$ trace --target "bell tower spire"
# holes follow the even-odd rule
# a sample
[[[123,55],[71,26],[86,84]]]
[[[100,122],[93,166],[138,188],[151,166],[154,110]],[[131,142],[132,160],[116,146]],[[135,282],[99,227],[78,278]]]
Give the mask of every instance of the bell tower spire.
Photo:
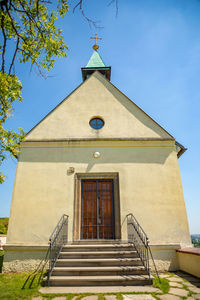
[[[102,40],[102,38],[97,37],[97,34],[95,34],[95,37],[90,37],[90,39],[94,39],[95,40],[95,44],[93,46],[94,51],[92,55],[89,60],[88,64],[85,67],[81,68],[83,80],[84,82],[93,72],[98,71],[109,80],[110,80],[111,74],[111,67],[106,66],[97,50],[99,49],[99,45],[97,44],[97,40]]]

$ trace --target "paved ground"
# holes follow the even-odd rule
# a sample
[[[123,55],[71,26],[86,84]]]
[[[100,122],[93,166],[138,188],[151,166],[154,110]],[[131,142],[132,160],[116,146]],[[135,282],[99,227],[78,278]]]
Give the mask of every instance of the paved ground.
[[[62,294],[66,294],[66,296],[59,296],[53,297],[53,300],[67,300],[67,294],[72,293],[78,294],[79,295],[74,295],[73,300],[81,300],[98,300],[98,296],[94,293],[102,293],[105,300],[149,300],[153,299],[162,300],[181,300],[179,299],[195,300],[200,299],[200,279],[194,277],[187,274],[180,272],[178,272],[175,274],[170,273],[166,274],[161,274],[160,277],[165,278],[169,281],[170,288],[169,293],[165,294],[159,289],[155,288],[151,286],[130,286],[126,287],[122,286],[110,287],[112,286],[106,287],[47,287],[41,288],[40,292],[44,294],[51,293]],[[32,300],[40,300],[45,299],[45,295],[44,297],[33,297]],[[90,293],[94,295],[87,296],[83,295],[86,293]],[[121,293],[120,297],[114,293]],[[106,293],[111,293],[107,296]],[[100,300],[103,300],[102,295]]]

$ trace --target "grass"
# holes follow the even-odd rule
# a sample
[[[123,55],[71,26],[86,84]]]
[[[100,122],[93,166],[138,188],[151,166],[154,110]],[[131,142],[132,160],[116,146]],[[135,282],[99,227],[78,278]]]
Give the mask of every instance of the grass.
[[[40,286],[37,286],[37,284],[38,276],[35,280],[31,288],[28,288],[29,284],[26,285],[26,288],[22,289],[23,286],[30,273],[10,273],[6,274],[0,274],[0,300],[14,300],[23,299],[30,300],[35,296],[40,296],[45,298],[46,299],[51,299],[56,297],[57,296],[65,296],[67,300],[71,300],[74,296],[78,297],[75,299],[80,300],[88,295],[96,295],[98,296],[98,300],[105,300],[105,295],[108,294],[115,294],[117,299],[118,300],[123,300],[123,298],[122,294],[125,294],[123,293],[101,293],[95,294],[96,293],[70,294],[43,294],[43,295],[38,292]],[[153,293],[137,293],[134,292],[130,293],[125,293],[128,294],[155,294]],[[157,282],[157,279],[153,280]],[[162,283],[162,288],[163,286],[163,281]]]
[[[67,300],[71,300],[74,296],[78,297],[75,299],[80,300],[89,295],[94,295],[94,294],[98,296],[98,300],[105,300],[105,295],[110,294],[115,294],[117,299],[118,300],[123,300],[122,294],[125,294],[123,293],[92,293],[70,294],[40,294],[38,291],[41,286],[37,286],[37,284],[38,276],[35,280],[31,288],[27,288],[29,286],[31,279],[27,285],[26,283],[26,288],[22,289],[22,288],[30,273],[6,273],[4,274],[0,274],[0,300],[16,300],[23,299],[30,300],[35,296],[40,296],[46,299],[51,299],[56,297],[57,296],[65,296]],[[132,292],[134,293],[125,293],[128,294],[144,294],[142,293],[136,293]]]
[[[105,296],[102,294],[101,293],[98,297],[98,300],[106,300]]]
[[[123,298],[122,294],[117,294],[116,297],[117,300],[123,300]]]
[[[170,287],[169,282],[166,278],[160,278],[160,281],[159,279],[156,275],[155,278],[153,281],[153,286],[160,289],[164,294],[169,292]]]
[[[10,299],[14,300],[25,299],[32,299],[33,296],[37,296],[41,294],[38,292],[38,288],[35,283],[31,289],[22,289],[22,287],[29,274],[30,273],[20,273],[12,274],[14,273],[10,273],[8,274],[0,274],[0,299],[5,300]]]
[[[152,295],[155,299],[159,300],[159,295],[168,293],[170,288],[169,281],[165,278],[161,278],[159,282],[157,275],[153,281],[153,286],[160,289],[160,291],[154,292],[129,292],[121,293],[123,292],[115,293],[86,293],[76,294],[72,293],[68,294],[40,294],[38,291],[41,286],[37,286],[38,276],[35,280],[30,288],[28,288],[31,280],[26,284],[26,288],[22,289],[23,286],[30,273],[11,273],[7,274],[0,274],[0,300],[14,300],[23,299],[30,300],[34,297],[40,296],[44,298],[49,300],[54,298],[58,296],[64,296],[68,300],[72,300],[72,298],[76,297],[76,300],[80,300],[85,297],[91,295],[97,295],[99,300],[105,300],[105,295],[116,295],[116,300],[123,300],[123,294],[147,294]],[[190,291],[188,287],[183,284],[183,289],[187,290],[189,294],[187,295],[192,296],[194,293]],[[186,299],[186,297],[182,297],[182,299]],[[173,276],[171,272],[169,274]]]

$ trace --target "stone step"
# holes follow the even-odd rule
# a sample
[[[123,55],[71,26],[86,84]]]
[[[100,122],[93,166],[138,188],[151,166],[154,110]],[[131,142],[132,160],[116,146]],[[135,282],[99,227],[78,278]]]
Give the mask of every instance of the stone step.
[[[61,266],[59,267],[69,266],[67,267],[74,266],[81,266],[79,267],[86,266],[114,266],[123,266],[131,265],[129,266],[138,265],[142,265],[140,258],[89,258],[79,259],[81,258],[73,259],[75,258],[67,259],[62,259],[58,258],[56,263],[56,267]]]
[[[90,245],[107,244],[123,244],[128,242],[126,241],[124,241],[116,239],[87,239],[85,240],[81,239],[83,240],[73,241],[72,245],[82,245],[86,244]]]
[[[72,245],[74,244],[69,245],[65,245],[62,249],[62,252],[71,252],[69,251],[76,252],[84,252],[88,251],[92,252],[97,251],[114,251],[112,250],[124,251],[135,250],[135,249],[132,244],[125,243],[123,244],[91,244],[93,245],[88,244]]]
[[[116,250],[117,251],[89,251],[83,252],[85,251],[77,252],[79,251],[71,252],[60,252],[60,256],[59,257],[60,259],[67,258],[84,258],[82,259],[89,258],[93,258],[98,257],[107,258],[112,257],[112,258],[116,257],[119,258],[123,257],[132,258],[138,257],[138,255],[136,251],[135,250],[131,251],[120,251]]]
[[[50,279],[50,286],[77,286],[120,286],[143,285],[152,284],[152,278],[149,277],[133,245],[127,242],[112,240],[88,240],[84,241],[82,240],[75,243],[65,245],[60,253]]]
[[[69,275],[74,276],[103,275],[132,275],[134,274],[139,275],[143,274],[143,275],[147,274],[146,270],[145,270],[144,266],[121,266],[104,267],[96,266],[94,267],[56,267],[53,269],[52,276],[65,276]]]
[[[118,275],[114,276],[51,276],[50,281],[50,286],[96,286],[94,285],[103,286],[108,286],[108,285],[113,286],[124,285],[122,286],[135,285],[141,285],[152,284],[152,279],[151,277],[150,279],[148,275],[127,275],[119,276],[121,275]],[[45,278],[44,283],[46,280]]]

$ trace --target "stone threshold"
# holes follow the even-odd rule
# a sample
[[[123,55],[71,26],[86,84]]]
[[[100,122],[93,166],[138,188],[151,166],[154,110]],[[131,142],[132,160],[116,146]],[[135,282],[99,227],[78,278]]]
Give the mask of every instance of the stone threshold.
[[[157,292],[155,293],[160,293],[162,292],[158,289],[151,286],[87,286],[89,287],[83,286],[71,286],[66,287],[44,287],[40,288],[39,292],[43,294],[56,294],[79,293],[77,294],[86,293],[118,293],[122,292],[124,293],[128,292],[143,293],[150,293]]]

